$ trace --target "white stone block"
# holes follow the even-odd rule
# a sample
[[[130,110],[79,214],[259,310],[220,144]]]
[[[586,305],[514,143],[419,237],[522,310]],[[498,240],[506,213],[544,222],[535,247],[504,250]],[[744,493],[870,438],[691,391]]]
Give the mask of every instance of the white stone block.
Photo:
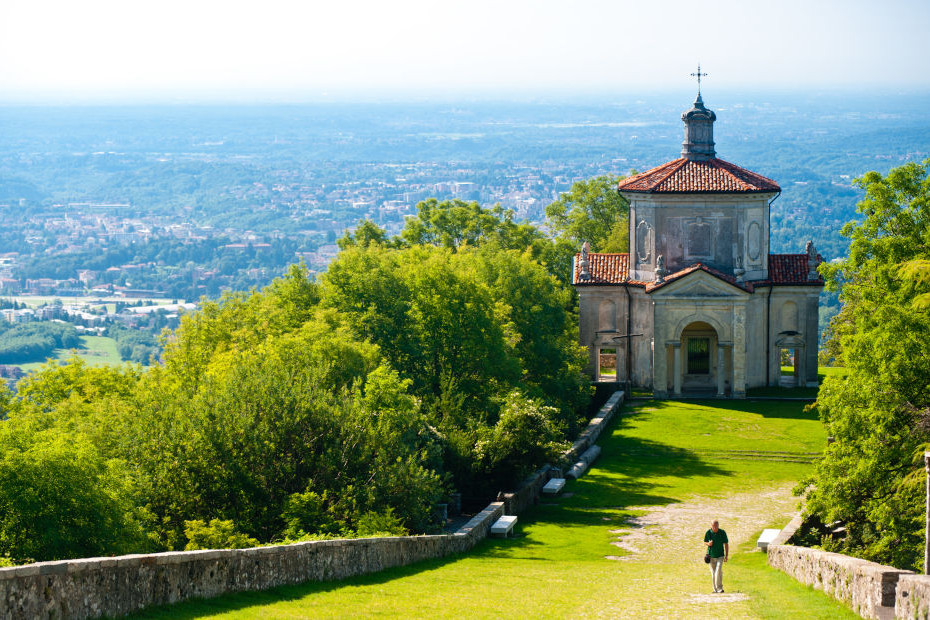
[[[584,461],[578,461],[570,470],[566,475],[567,478],[572,479],[578,479],[585,474],[588,468],[588,463]]]
[[[585,462],[589,465],[593,463],[595,459],[599,456],[601,452],[601,448],[596,445],[592,446],[581,455],[580,460]]]
[[[764,529],[757,541],[757,545],[761,550],[766,551],[769,544],[772,543],[781,531],[780,529]]]
[[[491,527],[491,534],[507,536],[512,531],[514,526],[517,521],[517,516],[501,516]]]
[[[543,486],[542,490],[542,494],[555,495],[561,492],[564,487],[566,482],[566,478],[552,478]]]

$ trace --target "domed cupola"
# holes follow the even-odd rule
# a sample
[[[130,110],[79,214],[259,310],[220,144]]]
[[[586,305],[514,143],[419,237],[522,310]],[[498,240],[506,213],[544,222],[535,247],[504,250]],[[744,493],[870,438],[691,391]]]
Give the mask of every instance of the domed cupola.
[[[688,160],[699,161],[711,160],[715,157],[715,146],[713,136],[713,124],[716,119],[715,113],[705,107],[699,90],[696,100],[691,109],[683,113],[681,118],[685,125],[685,132],[681,155]]]

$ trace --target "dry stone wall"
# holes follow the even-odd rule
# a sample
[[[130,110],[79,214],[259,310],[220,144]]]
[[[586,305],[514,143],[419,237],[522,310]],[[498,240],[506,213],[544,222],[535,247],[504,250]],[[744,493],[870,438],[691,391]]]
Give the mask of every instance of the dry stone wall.
[[[467,551],[487,536],[491,525],[504,514],[517,514],[536,501],[542,487],[551,476],[552,468],[545,466],[533,474],[514,493],[506,493],[453,534],[422,536],[315,541],[238,550],[215,550],[178,552],[46,562],[0,569],[0,620],[18,620],[22,618],[80,619],[124,615],[151,606],[176,603],[193,598],[210,598],[233,592],[261,590],[289,584],[340,579]],[[615,392],[565,454],[565,460],[571,462],[594,443],[623,403],[623,392]]]
[[[895,590],[899,579],[912,573],[860,559],[811,548],[777,544],[770,544],[767,550],[768,564],[785,572],[800,582],[821,590],[848,605],[864,618],[875,618],[884,617],[882,608],[889,609],[895,605]]]
[[[289,584],[340,579],[466,551],[487,536],[491,524],[503,515],[504,505],[495,501],[454,534],[406,537],[316,541],[238,550],[191,551],[49,562],[0,569],[0,618],[7,620],[30,618],[78,619],[125,615],[149,606],[175,603],[192,598],[208,598],[239,591],[261,590]]]
[[[895,617],[903,619],[926,620],[930,617],[930,575],[918,575],[902,575],[899,579],[895,599]]]

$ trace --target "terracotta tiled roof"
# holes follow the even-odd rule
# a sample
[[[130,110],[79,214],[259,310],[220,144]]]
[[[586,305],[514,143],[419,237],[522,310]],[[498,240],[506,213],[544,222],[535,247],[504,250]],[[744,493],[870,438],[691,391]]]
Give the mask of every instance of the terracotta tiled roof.
[[[586,279],[581,278],[581,261],[580,254],[576,254],[573,262],[574,270],[572,277],[572,283],[582,285],[599,285],[621,284],[627,282],[628,277],[629,257],[628,253],[589,253],[589,265],[588,270],[590,277]]]
[[[572,276],[572,285],[620,285],[625,284],[645,287],[648,293],[696,271],[701,270],[735,286],[751,292],[758,286],[766,286],[770,284],[778,286],[824,286],[824,281],[820,276],[815,280],[808,280],[807,254],[769,254],[769,279],[749,281],[738,283],[733,275],[718,270],[702,263],[696,263],[665,277],[662,283],[629,280],[629,254],[589,253],[589,279],[582,279],[580,273],[580,254],[576,254],[573,263],[574,272]],[[817,260],[822,260],[819,254]]]
[[[824,279],[818,275],[817,280],[809,280],[807,276],[808,272],[808,254],[769,254],[769,279],[773,285],[824,285]],[[818,261],[823,260],[818,253]]]
[[[704,161],[680,158],[619,182],[618,189],[622,191],[635,192],[685,193],[702,192],[726,193],[731,192],[773,192],[780,191],[780,187],[772,180],[735,165],[716,158]]]
[[[661,283],[657,282],[651,282],[646,287],[646,293],[650,292],[667,285],[687,275],[696,271],[703,271],[738,288],[751,291],[752,287],[743,283],[737,283],[735,277],[708,266],[701,263],[696,263],[688,267],[666,276]]]

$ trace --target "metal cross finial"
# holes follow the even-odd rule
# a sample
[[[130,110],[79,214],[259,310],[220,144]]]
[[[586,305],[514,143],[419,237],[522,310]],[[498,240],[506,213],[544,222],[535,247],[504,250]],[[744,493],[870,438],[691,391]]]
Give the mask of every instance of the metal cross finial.
[[[700,96],[701,88],[701,78],[707,76],[707,73],[702,73],[701,70],[700,64],[698,64],[697,71],[698,72],[689,74],[693,77],[697,77],[698,87],[698,93]]]

